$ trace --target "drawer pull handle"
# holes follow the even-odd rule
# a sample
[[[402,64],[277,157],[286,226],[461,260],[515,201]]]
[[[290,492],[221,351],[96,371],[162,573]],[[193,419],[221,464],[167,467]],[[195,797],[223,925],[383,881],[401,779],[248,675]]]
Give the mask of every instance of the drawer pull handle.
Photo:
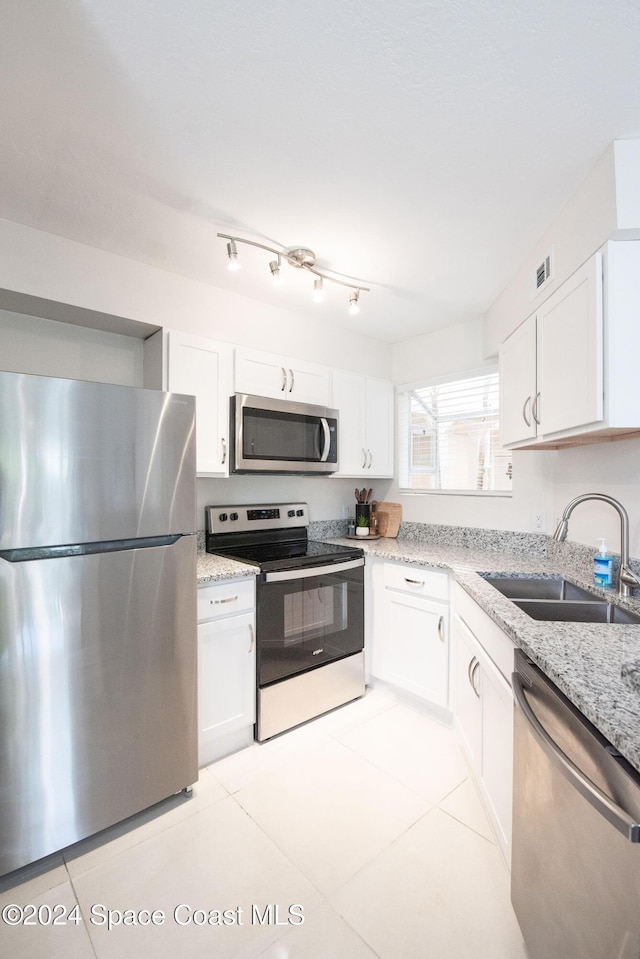
[[[227,455],[227,444],[225,438],[221,438],[222,450],[222,457],[221,464],[224,465],[226,461]]]
[[[248,626],[250,634],[250,645],[248,651],[250,655],[253,651],[255,643],[255,634],[254,629],[252,624],[249,624]]]
[[[412,579],[405,577],[405,582],[414,585],[424,586],[424,581],[423,581]]]
[[[237,601],[239,597],[238,595],[233,596],[221,599],[210,600],[210,604],[215,605],[228,603]]]
[[[444,616],[440,615],[438,623],[438,633],[439,639],[443,642],[445,641],[444,628]]]

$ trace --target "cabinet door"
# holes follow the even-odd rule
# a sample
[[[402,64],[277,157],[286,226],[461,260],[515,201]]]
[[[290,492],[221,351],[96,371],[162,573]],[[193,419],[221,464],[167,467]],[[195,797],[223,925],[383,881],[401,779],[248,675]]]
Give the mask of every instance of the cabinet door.
[[[242,348],[237,348],[235,352],[235,392],[284,399],[289,399],[299,402],[325,406],[329,406],[330,384],[330,370],[324,366],[293,360],[287,356]]]
[[[228,371],[230,360],[230,347],[209,339],[171,331],[168,335],[168,365],[167,388],[173,392],[196,395],[196,448],[197,474],[202,475],[229,476],[228,437]]]
[[[476,772],[480,773],[482,765],[482,710],[481,693],[482,677],[480,663],[477,655],[478,643],[459,617],[454,615],[454,655],[453,678],[454,713],[459,731],[463,739],[467,753]]]
[[[235,392],[283,399],[287,398],[289,381],[286,359],[280,355],[236,347],[235,354],[234,385]]]
[[[482,779],[497,836],[507,862],[510,863],[512,819],[513,737],[513,700],[511,687],[490,661],[484,661],[482,669],[482,729],[483,735],[482,758]]]
[[[394,477],[394,448],[393,444],[394,428],[394,396],[393,385],[388,381],[366,378],[366,432],[367,470],[371,475]]]
[[[381,660],[382,673],[379,677],[441,707],[448,706],[448,605],[387,589],[385,598],[386,618]]]
[[[209,754],[212,745],[221,737],[253,725],[255,721],[255,669],[254,612],[225,617],[198,625],[198,706],[199,728],[199,757],[200,765],[210,761]]]
[[[500,378],[500,442],[504,447],[536,437],[537,428],[534,413],[537,413],[536,394],[536,319],[533,315],[517,328],[501,345],[499,352]]]
[[[367,462],[366,441],[366,418],[367,414],[366,397],[366,378],[358,374],[341,371],[335,371],[332,378],[332,396],[331,403],[339,412],[338,447],[338,461],[339,471],[336,475],[361,476],[365,471]]]
[[[289,378],[289,397],[298,402],[325,406],[329,406],[330,394],[330,369],[321,365],[289,360],[287,366]]]
[[[393,476],[393,447],[394,399],[393,386],[390,382],[343,371],[334,371],[332,379],[332,405],[339,410],[339,473],[334,475],[363,476]]]
[[[586,263],[547,300],[537,312],[538,389],[540,393],[538,416],[540,422],[539,433],[547,435],[601,421],[603,417],[603,334],[602,289],[602,254],[597,254]]]

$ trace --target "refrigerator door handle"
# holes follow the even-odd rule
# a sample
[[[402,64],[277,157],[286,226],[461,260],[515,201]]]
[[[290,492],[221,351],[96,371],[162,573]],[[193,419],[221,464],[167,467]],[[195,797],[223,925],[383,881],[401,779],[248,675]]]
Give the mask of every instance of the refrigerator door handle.
[[[591,781],[582,770],[571,761],[552,738],[536,716],[526,699],[524,685],[521,675],[516,672],[512,674],[513,691],[516,702],[533,734],[546,754],[575,788],[593,808],[630,841],[636,843],[640,842],[640,824],[636,823],[623,809],[614,802]]]
[[[12,563],[94,554],[174,545],[182,536],[189,534],[172,534],[167,535],[75,544],[70,544],[42,547],[25,547],[0,551],[0,558]]]

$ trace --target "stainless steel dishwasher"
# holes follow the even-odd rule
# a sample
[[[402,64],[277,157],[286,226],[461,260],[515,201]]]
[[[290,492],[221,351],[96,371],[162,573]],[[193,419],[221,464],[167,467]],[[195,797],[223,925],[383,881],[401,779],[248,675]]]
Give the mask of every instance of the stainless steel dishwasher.
[[[515,655],[513,686],[515,705],[513,827],[511,897],[531,959],[640,959],[640,776],[605,738],[586,719],[519,649]]]

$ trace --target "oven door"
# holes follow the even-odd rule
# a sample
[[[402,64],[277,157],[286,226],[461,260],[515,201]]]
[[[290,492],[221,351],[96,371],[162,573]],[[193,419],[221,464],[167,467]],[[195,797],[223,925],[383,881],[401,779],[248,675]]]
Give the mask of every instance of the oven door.
[[[257,650],[258,686],[263,687],[340,659],[364,649],[364,558],[318,567],[308,567],[284,571],[267,572],[258,586],[257,601]]]

